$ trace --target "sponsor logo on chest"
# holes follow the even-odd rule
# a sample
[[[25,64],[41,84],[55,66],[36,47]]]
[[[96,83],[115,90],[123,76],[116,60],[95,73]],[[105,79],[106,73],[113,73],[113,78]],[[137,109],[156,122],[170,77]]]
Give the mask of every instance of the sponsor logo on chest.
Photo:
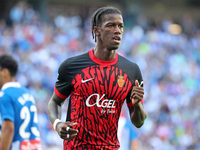
[[[116,100],[108,99],[102,99],[106,96],[105,95],[104,93],[100,98],[100,95],[97,93],[93,93],[95,94],[91,94],[86,100],[86,106],[91,107],[96,105],[97,107],[108,108],[113,108],[117,107],[115,105]],[[94,96],[96,99],[92,104],[93,98]]]

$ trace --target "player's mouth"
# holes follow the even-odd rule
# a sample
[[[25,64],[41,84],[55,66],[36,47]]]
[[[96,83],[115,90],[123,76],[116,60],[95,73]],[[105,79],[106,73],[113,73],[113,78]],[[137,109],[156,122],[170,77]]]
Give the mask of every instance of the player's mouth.
[[[119,43],[121,42],[121,37],[120,36],[116,36],[114,37],[113,38],[114,42]]]

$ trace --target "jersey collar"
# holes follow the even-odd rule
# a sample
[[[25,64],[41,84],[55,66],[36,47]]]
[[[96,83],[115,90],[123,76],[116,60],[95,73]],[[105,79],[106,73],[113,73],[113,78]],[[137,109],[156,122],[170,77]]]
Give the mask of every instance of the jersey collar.
[[[101,60],[95,57],[94,54],[94,49],[91,49],[89,52],[89,56],[91,59],[93,61],[98,64],[106,66],[111,65],[113,65],[117,63],[118,59],[118,55],[116,52],[116,56],[115,59],[111,61],[107,61]]]
[[[2,90],[4,90],[10,87],[21,87],[20,83],[18,82],[8,82],[4,84],[2,88]]]

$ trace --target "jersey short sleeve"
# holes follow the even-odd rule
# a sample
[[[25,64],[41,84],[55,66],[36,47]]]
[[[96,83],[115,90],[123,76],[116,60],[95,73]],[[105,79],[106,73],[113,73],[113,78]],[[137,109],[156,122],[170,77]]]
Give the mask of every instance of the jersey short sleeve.
[[[5,94],[3,94],[0,98],[0,110],[2,122],[6,119],[8,119],[14,122],[14,110],[12,101],[10,97]]]
[[[134,87],[135,85],[135,80],[138,80],[140,88],[141,87],[143,87],[143,79],[139,66],[136,64],[134,64],[134,68],[129,70],[131,71],[132,69],[132,72],[129,76],[131,81],[133,85]],[[131,93],[132,89],[133,88],[131,88],[126,98],[126,102],[128,107],[133,106],[133,105],[130,98]],[[143,103],[143,99],[142,98],[141,103]]]
[[[60,66],[58,70],[58,75],[54,90],[54,91],[59,97],[64,99],[68,97],[71,91],[71,85],[68,69],[68,64],[69,64],[68,60],[65,60]]]

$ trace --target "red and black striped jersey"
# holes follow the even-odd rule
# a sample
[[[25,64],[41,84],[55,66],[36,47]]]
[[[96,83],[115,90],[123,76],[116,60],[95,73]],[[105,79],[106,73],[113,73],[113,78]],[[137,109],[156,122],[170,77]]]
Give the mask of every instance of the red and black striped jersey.
[[[78,136],[68,141],[64,141],[64,150],[71,150],[69,149],[77,150],[83,149],[85,150],[90,149],[94,150],[97,149],[114,150],[119,148],[119,144],[117,136],[118,122],[122,106],[126,98],[127,105],[131,107],[130,93],[132,88],[135,84],[135,80],[139,80],[139,83],[143,83],[141,72],[137,64],[134,63],[121,56],[116,53],[115,59],[111,61],[103,61],[96,58],[93,53],[93,49],[88,52],[77,56],[66,59],[60,66],[58,72],[58,77],[57,81],[55,85],[54,92],[61,98],[66,99],[70,94],[67,116],[67,121],[78,122],[78,124],[75,128],[79,130]]]

